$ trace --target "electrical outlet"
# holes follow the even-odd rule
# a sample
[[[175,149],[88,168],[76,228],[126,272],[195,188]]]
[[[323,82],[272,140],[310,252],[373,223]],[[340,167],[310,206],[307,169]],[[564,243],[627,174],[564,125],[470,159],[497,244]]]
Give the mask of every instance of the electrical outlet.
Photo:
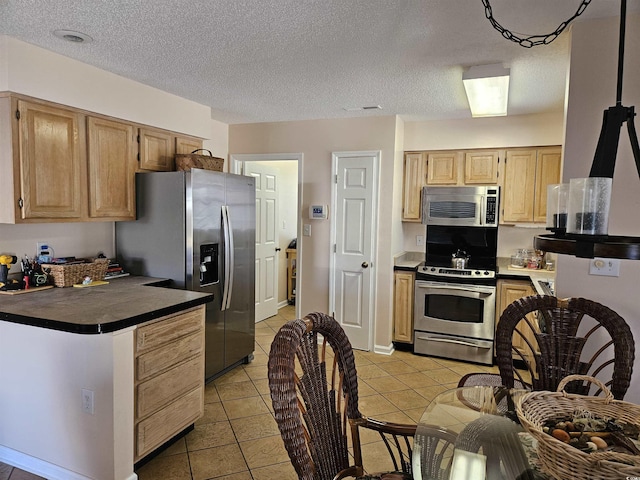
[[[94,391],[87,389],[81,389],[82,409],[83,412],[89,414],[94,415]]]
[[[424,236],[422,235],[417,235],[416,238],[416,246],[424,246]]]
[[[611,276],[618,277],[620,268],[620,259],[604,258],[600,258],[596,257],[590,261],[589,274],[594,275],[607,276]]]

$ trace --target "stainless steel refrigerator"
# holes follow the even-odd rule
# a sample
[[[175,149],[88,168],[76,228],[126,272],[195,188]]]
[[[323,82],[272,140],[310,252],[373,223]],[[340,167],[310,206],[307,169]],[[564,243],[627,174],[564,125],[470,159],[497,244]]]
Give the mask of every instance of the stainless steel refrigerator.
[[[210,379],[230,367],[251,360],[254,349],[255,328],[255,181],[253,177],[195,169],[188,172],[157,172],[136,174],[137,221],[115,223],[117,260],[132,274],[171,279],[173,287],[214,294],[214,300],[206,305],[206,328],[205,377]]]

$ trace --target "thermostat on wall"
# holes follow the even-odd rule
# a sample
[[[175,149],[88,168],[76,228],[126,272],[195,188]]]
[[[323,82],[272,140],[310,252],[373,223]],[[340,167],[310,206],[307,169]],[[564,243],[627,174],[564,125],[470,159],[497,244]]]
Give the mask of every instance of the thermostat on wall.
[[[309,215],[310,219],[327,219],[328,217],[328,205],[312,205],[310,206]]]

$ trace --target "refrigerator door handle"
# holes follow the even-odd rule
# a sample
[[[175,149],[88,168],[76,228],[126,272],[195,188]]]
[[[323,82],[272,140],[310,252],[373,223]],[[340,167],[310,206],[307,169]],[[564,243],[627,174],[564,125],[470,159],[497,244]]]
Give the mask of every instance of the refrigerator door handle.
[[[223,204],[222,209],[222,233],[224,240],[224,248],[222,252],[223,256],[222,267],[224,270],[222,277],[223,281],[222,288],[222,303],[220,309],[225,311],[227,308],[227,298],[229,295],[229,228],[229,222],[227,206]]]
[[[233,232],[233,225],[229,206],[225,206],[227,213],[226,215],[227,219],[227,233],[228,239],[227,248],[227,252],[229,260],[227,296],[227,303],[225,309],[231,308],[231,303],[233,291],[235,264],[235,248]]]
[[[227,309],[228,300],[230,293],[229,288],[230,290],[230,254],[231,248],[229,234],[230,231],[228,221],[228,207],[224,205],[222,207],[222,226],[224,242],[223,257],[223,265],[224,273],[223,280],[224,278],[221,306],[221,310],[223,311]]]

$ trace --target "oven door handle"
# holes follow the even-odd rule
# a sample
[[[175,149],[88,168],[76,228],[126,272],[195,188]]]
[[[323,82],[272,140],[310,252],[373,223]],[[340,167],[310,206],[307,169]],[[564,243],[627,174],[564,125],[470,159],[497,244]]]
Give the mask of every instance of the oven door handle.
[[[421,282],[417,282],[417,287],[423,289],[446,290],[454,290],[467,292],[472,293],[478,293],[483,294],[486,296],[493,294],[495,292],[495,288],[491,287],[485,287],[477,286],[471,287],[457,286],[450,284],[426,284]]]
[[[444,343],[448,343],[466,346],[479,348],[484,349],[490,349],[493,343],[489,342],[479,342],[467,341],[456,339],[440,337],[424,336],[417,336],[417,339],[421,340],[425,340],[435,342]]]

